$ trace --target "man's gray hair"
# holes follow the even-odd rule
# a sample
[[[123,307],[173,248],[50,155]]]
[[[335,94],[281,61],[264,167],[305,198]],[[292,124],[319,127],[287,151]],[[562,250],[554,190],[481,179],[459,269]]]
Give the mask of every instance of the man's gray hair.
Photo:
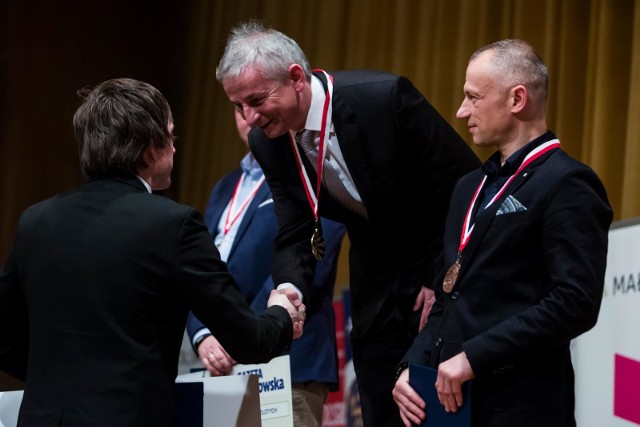
[[[253,20],[242,24],[232,29],[223,55],[216,70],[216,79],[222,83],[227,79],[237,77],[250,67],[254,68],[262,73],[267,78],[283,82],[287,79],[289,66],[295,63],[301,66],[309,80],[311,75],[311,71],[308,60],[300,47],[294,40],[282,33],[270,28],[265,28],[259,21]]]

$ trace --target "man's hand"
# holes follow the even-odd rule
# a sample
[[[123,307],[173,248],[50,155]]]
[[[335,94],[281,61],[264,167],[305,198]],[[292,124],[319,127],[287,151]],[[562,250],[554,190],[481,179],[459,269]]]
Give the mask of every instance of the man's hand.
[[[415,311],[422,310],[419,327],[419,332],[423,329],[427,322],[427,319],[432,307],[436,300],[434,291],[426,287],[422,287],[422,288],[416,299],[413,309]]]
[[[224,376],[230,374],[233,367],[237,362],[233,359],[232,359],[214,336],[211,335],[202,340],[197,349],[200,360],[212,376]]]
[[[413,425],[419,425],[424,421],[426,414],[425,410],[426,404],[424,401],[409,384],[409,369],[405,369],[400,375],[392,391],[392,395],[400,411],[400,416],[405,426],[410,427]]]
[[[305,310],[306,310],[305,306],[300,299],[299,295],[293,288],[284,288],[279,290],[272,290],[269,298],[267,304],[268,307],[275,305],[279,305],[283,307],[288,311],[293,323],[293,338],[296,339],[302,336],[305,318],[306,318]]]
[[[459,407],[463,405],[462,388],[462,384],[467,381],[474,378],[475,376],[465,353],[462,352],[438,365],[438,373],[435,385],[440,402],[445,408],[446,412],[456,412]]]

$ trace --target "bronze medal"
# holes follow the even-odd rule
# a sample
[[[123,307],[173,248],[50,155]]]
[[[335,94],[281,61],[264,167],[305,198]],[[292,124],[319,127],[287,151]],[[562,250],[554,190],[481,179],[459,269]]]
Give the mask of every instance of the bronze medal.
[[[443,289],[445,293],[451,293],[456,283],[460,269],[461,265],[458,258],[453,265],[449,268],[445,276],[443,283]]]
[[[324,254],[325,248],[325,242],[322,235],[318,220],[316,223],[311,239],[311,247],[312,253],[317,261],[321,260]]]

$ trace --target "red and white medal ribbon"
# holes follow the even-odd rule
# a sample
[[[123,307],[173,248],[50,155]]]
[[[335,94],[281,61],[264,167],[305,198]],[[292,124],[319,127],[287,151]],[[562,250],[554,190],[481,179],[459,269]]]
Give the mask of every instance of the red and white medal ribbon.
[[[560,147],[560,143],[558,139],[553,139],[537,147],[527,155],[520,166],[514,174],[513,173],[501,188],[485,207],[489,206],[502,195],[508,186],[524,168],[530,164],[530,163],[549,151]],[[475,223],[471,225],[472,216],[477,200],[482,188],[487,180],[487,176],[485,175],[475,192],[466,214],[462,229],[459,246],[458,253],[461,253],[466,246],[472,233]]]
[[[332,107],[331,102],[333,91],[333,77],[323,70],[313,70],[319,71],[325,74],[327,82],[327,87],[322,114],[322,121],[319,139],[317,167],[317,179],[315,193],[307,173],[303,165],[299,147],[289,133],[290,143],[296,155],[296,163],[305,190],[306,196],[314,215],[314,219],[318,221],[318,199],[321,187],[323,164],[326,154],[326,147],[328,143],[332,118]]]

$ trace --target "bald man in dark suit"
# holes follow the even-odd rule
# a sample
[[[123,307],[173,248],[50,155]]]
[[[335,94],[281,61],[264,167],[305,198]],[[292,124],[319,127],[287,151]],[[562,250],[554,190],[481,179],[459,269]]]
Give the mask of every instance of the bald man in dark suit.
[[[446,411],[453,412],[465,402],[461,393],[462,385],[471,379],[471,414],[473,427],[509,427],[523,425],[534,427],[571,427],[576,425],[574,414],[574,375],[570,354],[570,341],[595,325],[602,300],[609,228],[613,216],[603,184],[593,170],[563,152],[559,139],[547,128],[545,117],[548,83],[547,68],[531,45],[521,40],[507,39],[485,46],[473,54],[468,64],[463,101],[456,116],[466,121],[476,145],[496,147],[496,151],[483,166],[462,178],[455,188],[445,229],[442,274],[438,297],[427,324],[403,359],[400,368],[406,368],[408,361],[438,368],[435,388]],[[408,383],[409,371],[403,370],[393,392],[407,427],[429,417],[429,409]]]

